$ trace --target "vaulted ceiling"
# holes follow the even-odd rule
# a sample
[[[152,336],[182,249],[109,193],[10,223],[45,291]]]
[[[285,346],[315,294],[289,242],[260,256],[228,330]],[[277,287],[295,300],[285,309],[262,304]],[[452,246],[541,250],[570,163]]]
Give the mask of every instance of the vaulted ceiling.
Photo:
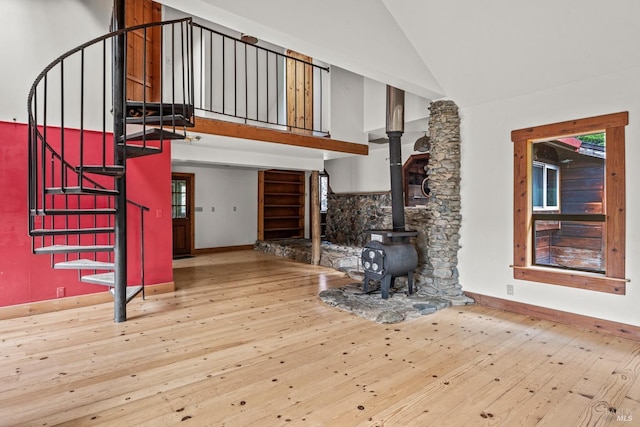
[[[486,103],[633,68],[640,68],[640,55],[636,52],[640,41],[640,2],[636,0],[490,0],[484,1],[454,0],[159,0],[164,4],[234,29],[304,53],[337,66],[430,99],[451,98],[463,107]]]

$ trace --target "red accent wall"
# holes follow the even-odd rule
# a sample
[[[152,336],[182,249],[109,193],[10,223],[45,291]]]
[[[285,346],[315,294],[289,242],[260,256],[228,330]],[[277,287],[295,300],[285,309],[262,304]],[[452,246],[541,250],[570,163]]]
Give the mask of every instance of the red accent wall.
[[[28,127],[24,124],[4,122],[0,121],[0,185],[2,192],[0,207],[0,306],[5,306],[51,299],[55,299],[57,287],[65,287],[65,297],[106,291],[103,286],[79,283],[77,271],[51,269],[49,255],[32,255],[31,250],[31,239],[28,235],[27,176]],[[173,281],[172,260],[171,196],[171,168],[170,143],[165,143],[164,152],[158,155],[131,159],[127,165],[127,198],[150,208],[145,214],[145,284],[150,285]],[[129,254],[128,259],[129,282],[134,285],[140,282],[139,260],[140,256],[140,216],[138,210],[130,207],[128,213]],[[102,141],[102,135],[96,132],[84,131],[84,140]],[[66,138],[78,138],[79,130],[65,129]]]

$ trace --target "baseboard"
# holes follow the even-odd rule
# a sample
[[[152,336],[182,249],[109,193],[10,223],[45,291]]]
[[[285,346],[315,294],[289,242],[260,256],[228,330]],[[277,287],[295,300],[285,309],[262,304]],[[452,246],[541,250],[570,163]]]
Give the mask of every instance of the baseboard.
[[[75,308],[90,306],[113,301],[112,295],[108,291],[96,293],[62,298],[21,304],[10,306],[0,307],[0,320],[23,317],[31,315],[40,314]],[[175,282],[169,282],[145,286],[145,296],[174,292],[175,290]]]
[[[485,295],[469,292],[465,292],[466,295],[475,300],[476,303],[480,305],[526,315],[532,317],[569,325],[589,330],[602,332],[638,341],[640,341],[640,327],[567,312],[547,308]]]
[[[246,245],[226,246],[222,247],[204,248],[194,249],[193,252],[194,255],[198,255],[215,253],[235,251],[253,250],[255,245],[251,244],[250,245]]]

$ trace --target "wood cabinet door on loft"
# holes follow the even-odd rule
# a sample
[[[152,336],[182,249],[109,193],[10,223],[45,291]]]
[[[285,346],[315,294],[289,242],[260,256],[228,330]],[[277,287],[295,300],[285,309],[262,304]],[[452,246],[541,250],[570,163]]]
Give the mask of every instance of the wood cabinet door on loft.
[[[269,240],[287,238],[304,238],[305,212],[305,173],[297,171],[275,170],[258,171],[258,240]]]

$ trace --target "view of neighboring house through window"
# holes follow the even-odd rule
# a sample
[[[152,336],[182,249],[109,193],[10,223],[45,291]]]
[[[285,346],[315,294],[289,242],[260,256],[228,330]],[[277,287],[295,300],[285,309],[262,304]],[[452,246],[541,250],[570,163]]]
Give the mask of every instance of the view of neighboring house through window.
[[[320,187],[320,211],[326,213],[328,209],[328,201],[329,179],[329,175],[325,172],[319,175]]]
[[[532,194],[533,216],[535,232],[534,257],[536,264],[562,268],[598,272],[604,272],[604,218],[603,214],[604,194],[604,166],[606,155],[605,133],[582,136],[559,138],[548,141],[534,143],[532,157]],[[545,216],[539,217],[539,213]],[[588,141],[599,141],[594,143]]]
[[[532,171],[533,187],[533,203],[534,209],[539,210],[558,209],[559,182],[559,169],[557,165],[546,164],[538,162],[534,162]]]
[[[324,238],[326,234],[327,214],[328,208],[329,181],[329,175],[324,171],[319,174],[319,185],[320,207],[320,218],[321,238]]]
[[[628,122],[628,113],[624,112],[516,130],[511,133],[514,146],[514,278],[620,294],[625,294],[625,134],[624,129]]]

